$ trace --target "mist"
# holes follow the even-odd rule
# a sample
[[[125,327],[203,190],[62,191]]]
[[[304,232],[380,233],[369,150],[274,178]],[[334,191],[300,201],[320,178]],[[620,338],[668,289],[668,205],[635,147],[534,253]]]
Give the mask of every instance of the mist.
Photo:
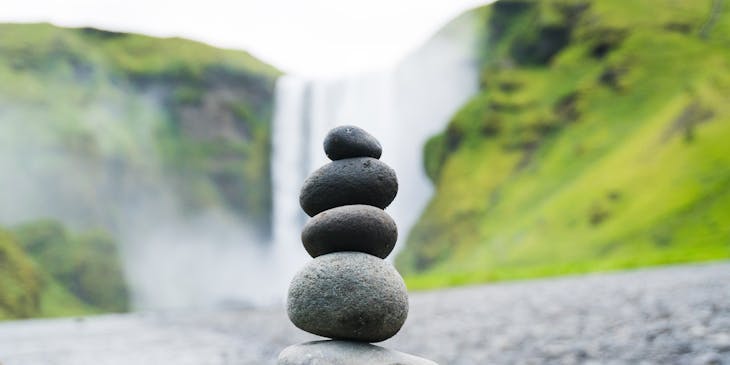
[[[74,229],[103,229],[111,233],[120,245],[124,269],[131,291],[134,308],[140,310],[156,309],[262,305],[283,297],[284,285],[272,285],[277,271],[267,254],[266,239],[238,215],[214,204],[202,209],[190,209],[177,187],[180,182],[167,171],[158,152],[159,142],[156,137],[166,121],[158,94],[128,94],[123,90],[108,89],[92,97],[86,96],[81,113],[69,118],[64,110],[68,104],[80,103],[73,95],[57,93],[53,103],[46,105],[10,105],[1,107],[0,122],[0,222],[8,226],[43,218],[55,219]]]

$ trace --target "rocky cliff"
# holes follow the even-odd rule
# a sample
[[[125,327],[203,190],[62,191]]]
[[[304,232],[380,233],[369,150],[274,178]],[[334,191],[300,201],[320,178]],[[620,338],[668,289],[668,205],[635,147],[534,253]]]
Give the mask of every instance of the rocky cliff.
[[[0,282],[0,317],[70,314],[92,310],[124,310],[130,306],[119,257],[124,250],[114,242],[139,241],[145,232],[174,221],[185,227],[187,218],[206,212],[215,212],[252,228],[262,239],[269,235],[271,203],[270,162],[270,140],[274,82],[280,72],[244,52],[219,49],[196,42],[176,38],[166,39],[91,29],[68,29],[45,24],[0,24],[0,181],[0,223],[14,231],[0,239],[3,276]],[[25,224],[48,216],[58,222]],[[153,240],[142,240],[137,246],[154,244]],[[85,233],[71,237],[67,229]]]
[[[206,206],[219,205],[250,220],[265,233],[268,229],[270,208],[269,140],[274,81],[279,72],[244,52],[223,50],[183,39],[164,39],[92,29],[64,29],[45,24],[5,24],[0,26],[0,99],[1,105],[3,168],[22,158],[27,162],[11,178],[11,182],[36,188],[38,178],[60,175],[64,168],[92,180],[85,185],[68,175],[70,182],[58,181],[59,191],[75,200],[70,202],[47,196],[55,204],[44,204],[28,198],[32,205],[22,212],[2,210],[3,220],[13,220],[22,215],[58,213],[53,209],[60,207],[64,219],[88,220],[91,216],[108,217],[110,212],[100,212],[97,202],[100,194],[120,194],[134,187],[147,186],[152,190],[163,176],[171,194],[180,200],[186,209],[194,210]],[[3,203],[11,199],[3,195]]]

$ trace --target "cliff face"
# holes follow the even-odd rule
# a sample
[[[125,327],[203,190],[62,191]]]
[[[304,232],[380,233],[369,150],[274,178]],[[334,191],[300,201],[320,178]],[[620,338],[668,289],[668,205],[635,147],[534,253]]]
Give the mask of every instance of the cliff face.
[[[68,171],[70,175],[82,173],[86,182],[67,175],[70,182],[61,182],[58,191],[74,201],[59,201],[58,196],[46,196],[47,204],[28,197],[26,211],[3,212],[2,219],[13,220],[39,212],[77,221],[109,224],[114,214],[99,208],[100,195],[122,195],[136,188],[148,187],[150,195],[158,195],[160,185],[186,210],[194,211],[207,207],[223,207],[252,222],[264,234],[268,233],[270,206],[269,140],[274,81],[279,72],[243,52],[223,50],[181,39],[163,39],[89,29],[65,29],[43,24],[6,24],[0,26],[0,92],[3,152],[15,156],[22,155],[36,167],[25,166],[13,180],[19,185],[43,175],[48,177]],[[0,165],[7,167],[10,163],[7,158]]]
[[[412,231],[396,263],[409,277],[411,287],[426,287],[492,280],[530,277],[730,257],[730,146],[726,141],[730,135],[730,9],[720,1],[605,1],[565,0],[533,1],[503,0],[480,10],[485,26],[481,48],[483,63],[480,93],[467,103],[452,119],[445,131],[433,137],[424,148],[425,168],[437,188],[436,194]]]
[[[130,305],[120,257],[121,248],[115,242],[134,241],[156,227],[186,227],[186,219],[212,211],[253,228],[260,237],[269,236],[271,201],[270,165],[270,140],[274,82],[279,72],[244,52],[223,50],[183,39],[164,39],[92,29],[67,29],[44,24],[0,24],[0,182],[0,225],[13,228],[11,233],[0,232],[0,271],[7,271],[0,280],[0,318],[76,314],[87,312],[126,310]],[[48,216],[62,223],[37,221]],[[150,240],[135,244],[140,246],[154,243]],[[68,230],[88,233],[72,235]]]

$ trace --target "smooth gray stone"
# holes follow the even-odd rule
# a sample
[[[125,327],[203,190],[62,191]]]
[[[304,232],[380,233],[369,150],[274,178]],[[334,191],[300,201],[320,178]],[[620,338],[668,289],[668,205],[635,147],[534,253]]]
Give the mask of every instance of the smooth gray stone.
[[[369,205],[384,209],[392,202],[398,192],[398,181],[394,170],[379,160],[368,157],[360,157],[334,161],[325,165],[314,172],[305,180],[300,195],[300,204],[302,208],[310,217],[328,209],[340,206],[359,204]]]
[[[361,342],[341,341],[315,341],[291,346],[281,352],[278,359],[278,365],[437,365],[435,362],[408,354]]]
[[[375,342],[383,341],[395,335],[401,328],[407,318],[408,310],[408,294],[402,278],[391,264],[372,255],[356,252],[337,252],[317,257],[310,261],[293,279],[288,292],[287,307],[288,316],[295,326],[309,333],[335,339]]]
[[[398,235],[397,226],[393,219],[384,211],[376,207],[365,205],[348,205],[330,209],[320,213],[309,220],[304,226],[301,237],[305,248],[312,257],[316,257],[333,252],[349,251],[364,252],[382,258],[386,258],[394,248]]]
[[[364,130],[355,126],[348,125],[337,127],[331,130],[326,136],[323,144],[326,155],[332,160],[338,160],[347,158],[362,157],[371,157],[379,160],[382,153],[382,147],[376,138]]]

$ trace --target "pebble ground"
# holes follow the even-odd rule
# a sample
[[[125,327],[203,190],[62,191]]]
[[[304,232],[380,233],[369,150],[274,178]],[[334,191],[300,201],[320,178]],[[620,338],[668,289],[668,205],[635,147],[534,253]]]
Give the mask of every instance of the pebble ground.
[[[429,358],[445,365],[532,364],[730,364],[730,262],[679,266],[628,272],[468,287],[412,294],[409,319],[401,332],[382,345]],[[317,338],[295,329],[288,321],[283,308],[190,312],[144,313],[71,319],[0,322],[0,364],[5,365],[173,365],[250,365],[274,364],[278,352],[288,345]]]

